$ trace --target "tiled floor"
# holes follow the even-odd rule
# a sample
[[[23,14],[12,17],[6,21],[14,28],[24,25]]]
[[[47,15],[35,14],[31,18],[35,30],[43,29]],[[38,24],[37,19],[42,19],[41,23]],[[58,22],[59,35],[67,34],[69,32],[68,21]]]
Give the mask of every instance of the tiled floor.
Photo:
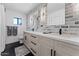
[[[9,49],[5,49],[5,51],[3,51],[1,55],[4,56],[15,56],[15,53],[14,48],[7,48]]]
[[[15,52],[15,48],[20,46],[24,44],[19,44],[19,42],[15,42],[17,43],[14,43],[6,45],[6,47],[4,51],[3,51],[1,55],[4,56],[16,56]],[[34,56],[31,52],[28,54],[24,56]]]
[[[28,54],[24,56],[34,56],[31,52]]]

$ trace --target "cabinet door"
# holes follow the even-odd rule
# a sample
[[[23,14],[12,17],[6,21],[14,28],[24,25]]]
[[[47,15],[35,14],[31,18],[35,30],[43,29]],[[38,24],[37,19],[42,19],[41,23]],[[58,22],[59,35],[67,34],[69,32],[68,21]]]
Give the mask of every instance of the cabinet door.
[[[40,36],[40,40],[39,38],[40,42],[40,50],[39,55],[44,56],[49,56],[53,55],[53,44],[52,46],[53,40],[43,37]]]
[[[54,55],[53,52],[53,48],[45,46],[47,45],[45,44],[44,46],[41,42],[42,47],[41,45],[39,55],[42,56],[53,56]]]
[[[78,56],[79,54],[79,46],[78,46],[71,44],[63,42],[57,41],[55,41],[55,47],[56,55],[59,56]]]

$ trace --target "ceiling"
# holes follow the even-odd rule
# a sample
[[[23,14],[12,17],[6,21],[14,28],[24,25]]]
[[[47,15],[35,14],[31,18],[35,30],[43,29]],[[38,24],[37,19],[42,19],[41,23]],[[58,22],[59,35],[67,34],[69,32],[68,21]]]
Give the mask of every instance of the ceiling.
[[[32,10],[40,4],[38,3],[4,3],[4,5],[6,8],[14,10],[22,13],[26,13],[26,14],[30,12]]]
[[[4,3],[4,5],[6,8],[14,10],[20,12],[27,14],[40,4],[41,3]],[[65,4],[63,3],[48,3],[48,13],[50,13],[58,10],[62,8],[65,8]]]
[[[56,11],[61,9],[64,8],[65,8],[65,3],[48,3],[48,7],[47,5],[48,9],[48,14],[49,14]]]

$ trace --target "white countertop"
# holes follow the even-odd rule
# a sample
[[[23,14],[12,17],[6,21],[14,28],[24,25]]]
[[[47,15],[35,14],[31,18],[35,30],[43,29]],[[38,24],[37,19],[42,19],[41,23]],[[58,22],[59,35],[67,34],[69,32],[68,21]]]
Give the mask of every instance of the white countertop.
[[[43,36],[51,39],[56,40],[65,42],[79,46],[79,36],[77,35],[64,34],[60,35],[56,33],[48,34],[44,34],[40,32],[27,31],[24,32],[31,33],[37,35]],[[56,39],[54,39],[54,38],[55,38]]]

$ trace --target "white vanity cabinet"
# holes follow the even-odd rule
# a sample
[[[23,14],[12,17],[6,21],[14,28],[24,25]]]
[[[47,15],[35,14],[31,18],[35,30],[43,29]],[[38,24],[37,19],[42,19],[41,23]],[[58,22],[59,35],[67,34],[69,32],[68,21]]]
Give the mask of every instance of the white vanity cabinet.
[[[53,40],[50,39],[45,37],[40,36],[40,41],[39,39],[40,45],[40,54],[39,52],[40,56],[53,56],[54,54],[53,53],[54,49],[53,44]]]
[[[55,55],[58,56],[79,56],[79,46],[78,46],[71,44],[59,41],[55,41]]]
[[[45,37],[33,34],[29,33],[25,33],[24,37],[25,36],[24,42],[25,40],[25,45],[26,45],[28,49],[29,47],[29,49],[34,55],[41,56],[53,56],[54,55],[53,50],[54,52],[53,44],[53,40]]]
[[[24,33],[24,44],[34,55],[38,55],[38,49],[39,51],[38,46],[38,39],[36,35],[28,33]]]
[[[30,34],[29,33],[25,33],[24,31],[24,40],[23,41],[25,45],[29,47],[30,45]]]
[[[30,42],[30,48],[33,54],[38,56],[40,51],[39,48],[40,47],[39,40],[39,36],[37,35],[31,34],[30,39],[31,44]]]
[[[33,54],[39,56],[53,56],[54,55],[53,50],[54,52],[53,44],[53,40],[50,39],[45,37],[33,34],[31,34],[30,37],[30,42],[32,42],[28,45],[30,45],[30,49]]]
[[[34,34],[32,33],[27,33],[27,31],[24,35],[25,37],[24,41],[26,42],[24,42],[25,44],[29,49],[35,56],[79,56],[79,46],[74,44],[68,43],[70,42],[60,41],[63,39],[59,39],[54,37],[55,38],[51,37],[53,38],[43,36],[41,35]],[[44,35],[45,35],[45,34],[44,33]]]

